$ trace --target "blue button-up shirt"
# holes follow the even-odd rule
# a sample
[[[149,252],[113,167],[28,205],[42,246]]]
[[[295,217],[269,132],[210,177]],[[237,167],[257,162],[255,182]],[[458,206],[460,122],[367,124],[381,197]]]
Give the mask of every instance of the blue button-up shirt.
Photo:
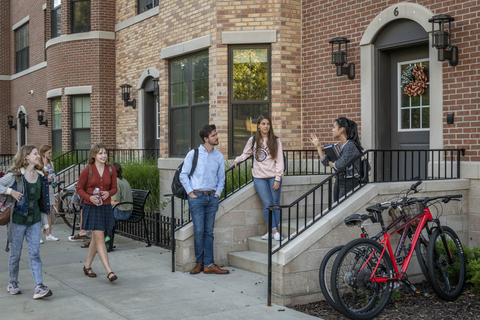
[[[214,148],[209,154],[202,144],[198,149],[199,150],[197,166],[193,175],[189,178],[188,176],[191,170],[194,154],[194,150],[192,150],[186,155],[180,176],[180,180],[187,194],[188,194],[194,190],[205,191],[210,191],[215,190],[215,194],[220,196],[224,187],[225,181],[225,167],[223,155]]]

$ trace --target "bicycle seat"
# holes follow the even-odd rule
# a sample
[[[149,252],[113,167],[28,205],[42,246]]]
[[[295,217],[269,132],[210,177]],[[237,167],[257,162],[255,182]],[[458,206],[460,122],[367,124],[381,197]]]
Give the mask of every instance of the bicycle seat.
[[[65,183],[65,181],[56,181],[55,184],[56,182],[57,186],[61,186],[60,185]]]
[[[350,216],[349,216],[346,218],[345,218],[344,222],[348,228],[349,227],[357,226],[361,225],[364,220],[371,219],[372,217],[368,215],[364,215],[354,214]]]
[[[380,214],[382,211],[386,209],[386,207],[379,206],[376,205],[370,206],[365,209],[369,212],[375,212]]]

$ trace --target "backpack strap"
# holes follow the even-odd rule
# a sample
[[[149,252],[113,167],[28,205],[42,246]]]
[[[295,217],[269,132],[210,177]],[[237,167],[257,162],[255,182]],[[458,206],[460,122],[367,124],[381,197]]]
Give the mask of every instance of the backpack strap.
[[[87,165],[89,169],[88,178],[87,177],[87,182],[84,188],[85,191],[85,193],[88,187],[88,185],[92,175],[92,167],[91,165]]]
[[[192,161],[192,165],[190,173],[188,177],[190,178],[193,174],[196,168],[198,160],[199,153],[199,149],[197,148],[195,148],[194,151],[194,156]]]

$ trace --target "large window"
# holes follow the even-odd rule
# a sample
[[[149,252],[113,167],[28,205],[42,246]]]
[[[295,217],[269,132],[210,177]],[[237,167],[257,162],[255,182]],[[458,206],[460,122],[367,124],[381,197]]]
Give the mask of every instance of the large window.
[[[91,28],[91,11],[90,0],[71,0],[71,33],[89,32]]]
[[[269,115],[271,102],[270,93],[270,46],[235,46],[229,47],[229,110],[230,114],[229,137],[229,156],[233,157],[241,154],[246,143],[250,137],[256,133],[257,129],[256,119],[261,115]]]
[[[61,35],[61,0],[51,0],[50,9],[51,7],[51,38],[53,38],[57,37]]]
[[[90,96],[73,96],[71,102],[72,100],[72,149],[90,149]]]
[[[15,59],[16,73],[20,72],[29,68],[29,25],[28,23],[23,26],[15,31],[15,53],[16,51]]]
[[[153,8],[159,5],[159,1],[157,0],[137,0],[138,14],[140,14]]]
[[[54,152],[62,151],[62,115],[61,102],[61,98],[56,98],[51,101],[51,114],[52,118],[51,120],[52,126],[51,124],[52,136],[52,146]]]
[[[203,142],[198,135],[200,128],[209,123],[209,60],[208,51],[203,51],[191,55],[170,60],[169,68],[170,126],[170,155],[175,156],[183,156],[191,149],[197,147]]]

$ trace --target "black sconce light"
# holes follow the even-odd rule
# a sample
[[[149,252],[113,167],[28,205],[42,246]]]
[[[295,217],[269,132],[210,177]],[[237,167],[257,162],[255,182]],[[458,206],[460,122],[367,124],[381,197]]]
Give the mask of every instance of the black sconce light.
[[[26,122],[26,114],[21,111],[20,111],[18,115],[18,120],[19,118],[20,125],[26,128],[29,128],[29,123]]]
[[[17,130],[17,124],[13,124],[13,119],[15,118],[11,115],[7,116],[8,121],[8,125],[11,130],[12,128],[16,130]]]
[[[159,77],[157,77],[152,79],[154,87],[154,89],[153,93],[156,99],[158,106],[159,104],[159,86],[158,88]]]
[[[444,61],[445,59],[449,60],[449,64],[452,66],[456,66],[458,63],[458,46],[451,46],[451,23],[455,19],[449,15],[441,14],[433,17],[427,21],[432,22],[432,47],[438,48],[438,61]],[[439,23],[439,31],[434,32],[435,27],[435,23]],[[445,25],[448,21],[448,31],[445,31]]]
[[[335,64],[337,69],[337,77],[342,75],[347,74],[349,79],[352,80],[355,78],[355,67],[354,63],[348,63],[348,46],[347,44],[351,41],[346,38],[342,37],[336,37],[329,41],[332,45],[332,64]],[[334,51],[334,45],[338,44],[338,51]],[[345,53],[341,49],[342,44],[345,44]],[[344,68],[345,63],[348,65]]]
[[[48,127],[48,119],[44,121],[43,122],[44,116],[44,110],[40,109],[39,109],[35,112],[37,112],[37,116],[39,123],[40,127],[42,125],[46,125],[44,126]]]
[[[122,99],[124,102],[124,106],[126,107],[131,106],[134,110],[136,107],[136,101],[134,98],[132,101],[128,101],[130,100],[130,89],[132,86],[127,84],[123,84],[120,86],[122,89]]]

